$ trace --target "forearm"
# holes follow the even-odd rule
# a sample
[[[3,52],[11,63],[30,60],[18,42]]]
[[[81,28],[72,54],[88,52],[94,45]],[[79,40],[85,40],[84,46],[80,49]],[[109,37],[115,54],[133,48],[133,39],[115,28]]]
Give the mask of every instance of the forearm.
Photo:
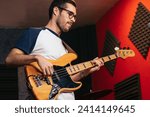
[[[5,61],[7,65],[15,66],[19,66],[28,64],[32,62],[36,61],[36,59],[35,55],[23,55],[17,54],[15,55],[10,57],[10,56],[7,57]]]
[[[100,69],[98,68],[100,67],[95,66],[95,67],[88,69],[82,71],[78,73],[71,76],[72,80],[74,81],[78,81],[92,73]]]
[[[71,76],[71,79],[76,82],[81,80],[83,78],[89,75],[90,74],[88,70],[88,72],[86,71],[82,71],[78,73]]]

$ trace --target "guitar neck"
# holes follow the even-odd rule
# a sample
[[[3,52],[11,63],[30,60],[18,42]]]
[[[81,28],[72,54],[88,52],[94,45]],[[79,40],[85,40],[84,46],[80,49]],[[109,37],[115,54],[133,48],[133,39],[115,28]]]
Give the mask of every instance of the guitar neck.
[[[75,65],[71,65],[68,67],[66,67],[66,69],[69,75],[72,75],[84,70],[87,69],[94,67],[96,65],[91,61],[93,60],[81,63]],[[119,57],[115,54],[113,54],[111,55],[99,58],[99,60],[103,61],[104,63],[115,59]]]

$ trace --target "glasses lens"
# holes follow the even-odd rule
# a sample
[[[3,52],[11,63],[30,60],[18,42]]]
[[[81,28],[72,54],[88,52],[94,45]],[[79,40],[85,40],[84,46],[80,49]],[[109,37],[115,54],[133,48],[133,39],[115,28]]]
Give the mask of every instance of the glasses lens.
[[[71,12],[67,11],[70,19],[74,17],[74,14]]]
[[[70,19],[74,18],[76,21],[76,14],[75,16],[73,12],[61,7],[58,7],[61,9],[66,11],[67,12]]]

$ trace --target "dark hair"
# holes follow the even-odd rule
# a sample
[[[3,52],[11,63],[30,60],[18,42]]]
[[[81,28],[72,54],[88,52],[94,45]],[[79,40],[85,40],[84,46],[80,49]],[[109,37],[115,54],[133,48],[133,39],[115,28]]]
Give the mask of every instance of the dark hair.
[[[76,4],[74,0],[53,0],[49,8],[49,19],[51,19],[52,18],[53,10],[54,7],[65,7],[63,6],[67,3],[69,3],[76,7]]]

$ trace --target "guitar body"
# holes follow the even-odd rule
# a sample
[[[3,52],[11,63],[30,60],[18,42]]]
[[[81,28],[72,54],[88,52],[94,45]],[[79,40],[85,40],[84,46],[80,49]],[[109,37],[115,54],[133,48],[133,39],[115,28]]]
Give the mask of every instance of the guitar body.
[[[80,82],[76,82],[72,81],[68,72],[64,67],[69,64],[78,57],[76,55],[72,53],[70,53],[63,55],[63,56],[56,60],[47,60],[50,62],[54,65],[54,70],[56,71],[52,76],[44,77],[41,70],[37,63],[38,62],[34,62],[30,64],[25,66],[26,76],[27,74],[28,81],[33,92],[36,98],[36,99],[40,100],[57,99],[58,95],[63,92],[72,92],[79,89],[82,85],[82,83]]]

